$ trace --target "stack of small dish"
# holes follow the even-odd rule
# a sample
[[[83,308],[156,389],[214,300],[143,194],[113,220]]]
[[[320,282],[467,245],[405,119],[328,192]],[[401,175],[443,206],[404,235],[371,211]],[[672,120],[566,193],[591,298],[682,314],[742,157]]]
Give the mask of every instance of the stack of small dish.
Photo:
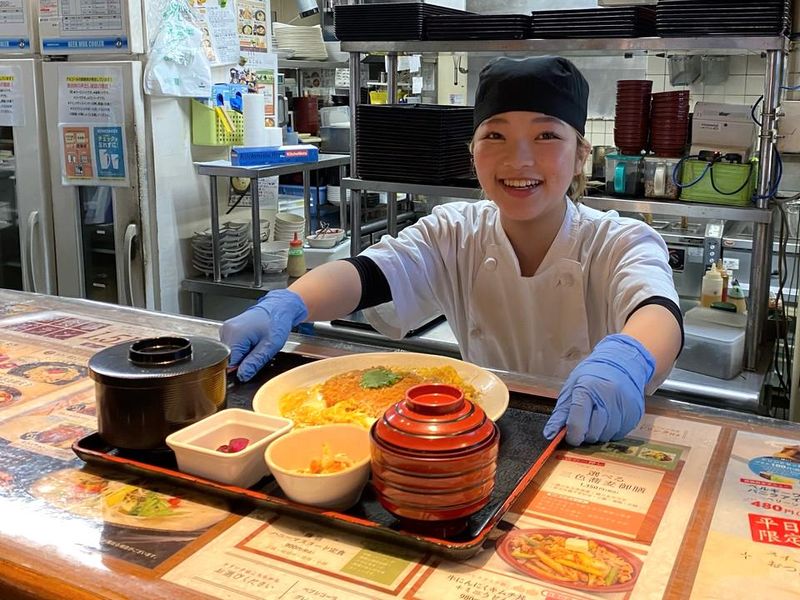
[[[298,238],[303,239],[305,228],[305,217],[287,212],[278,212],[275,217],[274,237],[275,241],[290,241],[294,238],[294,234],[297,233]]]
[[[372,484],[383,507],[401,520],[405,529],[429,531],[435,530],[445,534],[453,534],[466,526],[467,518],[488,504],[494,486],[500,433],[498,428],[479,406],[466,399],[459,387],[443,384],[422,384],[409,388],[404,399],[388,409],[373,425],[370,431],[372,462]]]
[[[246,267],[251,255],[251,244],[249,234],[249,223],[225,222],[220,229],[220,263],[222,276],[227,276],[241,271]],[[212,233],[209,228],[201,232],[196,232],[192,238],[191,243],[193,251],[192,265],[207,277],[213,274],[213,246]]]
[[[262,271],[268,273],[278,273],[287,268],[288,260],[288,254],[289,246],[288,242],[281,240],[269,242],[262,242],[261,247],[261,261]]]

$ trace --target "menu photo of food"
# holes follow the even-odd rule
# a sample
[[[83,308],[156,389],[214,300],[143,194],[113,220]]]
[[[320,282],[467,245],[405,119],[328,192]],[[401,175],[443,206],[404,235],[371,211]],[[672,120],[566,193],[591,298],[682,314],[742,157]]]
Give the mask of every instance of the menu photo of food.
[[[202,504],[183,490],[163,488],[134,478],[108,479],[99,474],[86,470],[68,468],[47,474],[30,486],[28,493],[50,505],[76,515],[122,527],[167,532],[191,532],[204,530],[219,522],[229,514],[224,505],[205,499]]]
[[[6,441],[12,446],[25,449],[36,454],[44,455],[63,460],[74,460],[74,454],[71,449],[73,442],[89,435],[96,430],[96,417],[71,413],[58,413],[47,415],[26,413],[0,423],[0,438]]]
[[[269,31],[269,24],[264,2],[257,0],[240,0],[237,4],[239,12],[238,17],[238,25],[240,44],[241,48],[246,48],[267,49],[267,44],[266,37]]]
[[[537,579],[544,583],[587,592],[607,594],[632,590],[642,567],[641,559],[617,545],[589,537],[552,529],[514,529],[498,540],[496,546],[498,555],[516,571]]]

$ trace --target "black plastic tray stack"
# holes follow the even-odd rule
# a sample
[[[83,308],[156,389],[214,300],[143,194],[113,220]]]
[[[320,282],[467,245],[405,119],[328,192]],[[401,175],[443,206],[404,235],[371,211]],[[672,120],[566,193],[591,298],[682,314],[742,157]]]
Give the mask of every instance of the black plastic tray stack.
[[[531,36],[531,17],[527,15],[468,15],[437,15],[426,17],[425,22],[426,35],[428,40],[492,40],[525,39]]]
[[[408,105],[359,105],[356,112],[357,152],[357,168],[359,177],[365,179],[422,183],[439,185],[446,184],[453,179],[468,176],[471,171],[471,159],[468,146],[473,132],[472,127],[473,111],[472,107],[412,104]]]
[[[658,35],[662,37],[688,37],[708,35],[751,35],[758,36],[781,35],[789,32],[791,24],[791,0],[763,0],[755,3],[750,0],[660,0],[656,7],[656,23]]]
[[[598,38],[643,37],[655,36],[655,10],[649,7],[637,6],[633,7],[615,7],[591,9],[532,11],[532,37],[549,39],[570,38]]]
[[[424,24],[427,17],[439,15],[462,15],[471,13],[450,8],[416,2],[402,2],[398,3],[384,3],[353,5],[334,5],[334,28],[336,38],[341,41],[390,41],[423,40],[425,32]]]

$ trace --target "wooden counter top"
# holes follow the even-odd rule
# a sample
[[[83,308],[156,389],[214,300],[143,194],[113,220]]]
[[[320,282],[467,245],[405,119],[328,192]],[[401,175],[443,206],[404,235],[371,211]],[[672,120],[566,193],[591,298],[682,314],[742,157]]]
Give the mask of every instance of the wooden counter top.
[[[110,472],[78,479],[83,463],[70,451],[71,441],[90,432],[93,418],[93,386],[84,373],[67,382],[25,378],[23,365],[44,362],[83,366],[94,351],[106,346],[160,332],[217,337],[217,323],[94,303],[0,290],[0,574],[0,599],[41,598],[64,600],[99,598],[169,599],[222,597],[223,566],[213,570],[217,581],[203,592],[200,582],[189,587],[184,582],[201,580],[201,557],[211,565],[215,553],[231,570],[245,548],[257,542],[267,526],[284,536],[292,535],[291,521],[249,514],[253,506],[220,504],[220,499],[139,481]],[[800,443],[800,425],[733,412],[691,405],[658,397],[647,400],[648,425],[670,440],[659,444],[684,449],[680,466],[664,475],[642,524],[629,542],[619,535],[616,542],[638,552],[650,574],[656,571],[652,562],[672,543],[680,546],[674,564],[663,574],[667,598],[689,598],[693,589],[735,444],[749,441],[748,433]],[[349,575],[336,582],[313,566],[315,585],[299,585],[280,597],[314,600],[396,596],[420,598],[434,597],[437,577],[449,572],[447,585],[473,585],[490,577],[511,577],[511,568],[499,569],[503,562],[487,551],[463,567],[431,557],[421,558],[400,586],[366,585],[367,574]],[[177,498],[180,506],[193,502],[206,507],[208,519],[199,530],[192,522],[192,510],[165,529],[155,522],[135,522],[111,513],[93,485],[110,492],[130,484]],[[230,598],[279,597],[265,590],[278,583],[280,569],[262,567],[240,577],[230,575]],[[377,348],[293,335],[286,351],[322,358]],[[524,504],[515,507],[526,526],[549,520],[543,499],[546,483],[558,477],[552,473],[532,486]],[[544,410],[556,391],[537,379],[499,372],[510,389],[538,396]],[[338,537],[323,531],[315,556],[325,547],[335,556],[340,554]],[[276,550],[261,538],[253,560],[275,561]],[[226,541],[260,517],[264,525],[233,544]],[[571,459],[579,465],[581,452],[561,455],[547,464],[554,471]],[[635,460],[632,472],[661,477],[662,471]],[[602,538],[602,529],[588,512],[582,526]],[[763,485],[797,492],[798,484],[775,479]],[[295,577],[303,562],[285,557],[286,572]],[[484,598],[534,598],[529,588],[507,597],[497,592]],[[536,581],[516,574],[520,589]],[[249,596],[242,590],[246,580],[258,591]],[[562,515],[557,529],[574,527]],[[800,520],[800,500],[795,514],[777,515]],[[671,534],[660,522],[677,524]],[[606,598],[638,597],[620,593]],[[703,442],[706,430],[715,434]],[[575,598],[562,589],[563,598]]]

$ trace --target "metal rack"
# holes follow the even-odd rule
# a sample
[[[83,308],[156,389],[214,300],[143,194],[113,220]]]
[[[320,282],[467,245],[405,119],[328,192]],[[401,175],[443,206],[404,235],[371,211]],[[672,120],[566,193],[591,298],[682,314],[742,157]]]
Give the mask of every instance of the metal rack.
[[[268,177],[302,172],[304,200],[305,236],[309,235],[310,221],[310,175],[311,171],[334,167],[339,167],[341,177],[345,177],[346,167],[350,162],[349,155],[330,155],[320,154],[318,162],[284,164],[267,166],[232,166],[230,161],[222,160],[206,162],[195,162],[197,174],[210,176],[210,203],[212,238],[213,283],[218,284],[223,283],[221,273],[218,192],[218,177],[237,177],[250,179],[251,201],[253,274],[252,287],[260,290],[262,283],[261,255],[259,251],[261,235],[258,179]],[[340,204],[340,217],[346,218],[345,202]]]
[[[568,39],[550,39],[467,41],[342,42],[341,50],[349,53],[350,79],[350,104],[353,114],[360,100],[361,54],[375,52],[387,52],[388,85],[388,103],[395,103],[397,96],[397,53],[464,52],[482,55],[511,54],[558,54],[571,56],[648,53],[676,51],[702,52],[725,51],[730,54],[760,52],[766,53],[765,91],[760,131],[759,162],[761,166],[756,191],[758,199],[754,208],[742,208],[704,204],[634,200],[603,197],[585,197],[584,202],[593,207],[674,215],[749,221],[754,223],[749,314],[746,329],[745,367],[750,370],[757,369],[758,348],[766,318],[771,264],[771,213],[767,197],[775,169],[774,158],[777,119],[789,42],[784,36],[742,37],[709,37],[676,38]],[[404,192],[476,199],[481,191],[466,188],[426,186],[396,182],[365,181],[358,179],[356,129],[355,120],[351,130],[351,177],[343,181],[351,190],[351,255],[360,253],[361,192],[368,190],[389,192],[388,213],[388,232],[396,236],[397,229],[395,196],[397,192]]]

